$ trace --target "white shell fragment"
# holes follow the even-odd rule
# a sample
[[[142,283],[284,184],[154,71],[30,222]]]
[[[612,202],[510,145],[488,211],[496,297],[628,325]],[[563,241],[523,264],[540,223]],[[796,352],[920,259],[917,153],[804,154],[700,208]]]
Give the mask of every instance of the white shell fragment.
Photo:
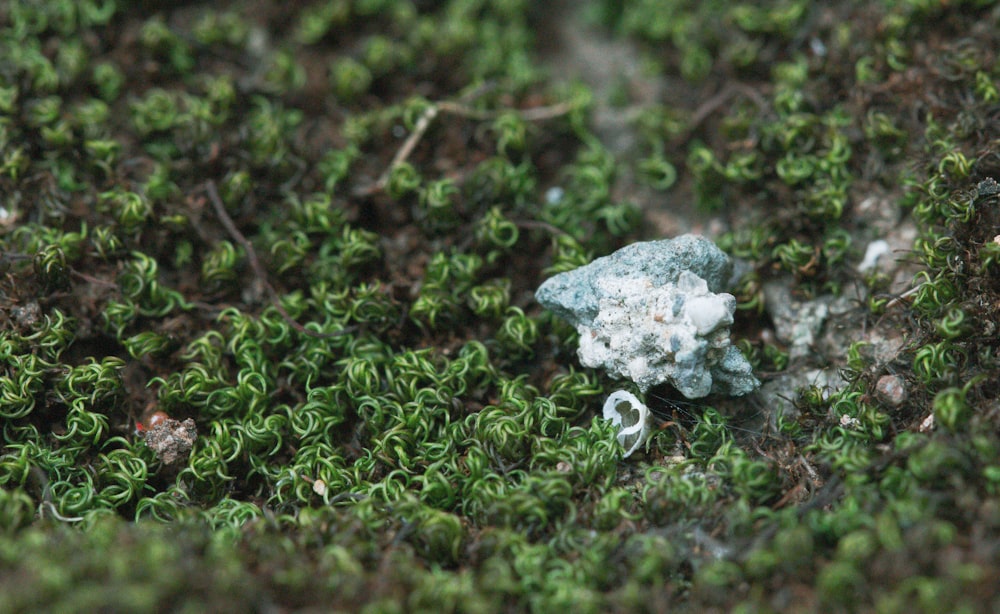
[[[621,428],[616,436],[618,441],[625,451],[623,457],[628,457],[645,443],[651,433],[651,415],[646,405],[630,392],[620,390],[609,395],[603,407],[603,417]]]

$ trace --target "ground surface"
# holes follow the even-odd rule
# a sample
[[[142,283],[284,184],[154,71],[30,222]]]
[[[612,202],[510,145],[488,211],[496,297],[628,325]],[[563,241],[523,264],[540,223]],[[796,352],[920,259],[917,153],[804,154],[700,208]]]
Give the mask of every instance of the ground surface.
[[[0,287],[0,611],[87,610],[651,611],[689,610],[997,611],[1000,574],[1000,330],[1000,212],[999,8],[985,1],[775,2],[420,0],[183,2],[14,1],[0,5]],[[612,426],[597,417],[606,394],[623,386],[576,363],[574,331],[533,302],[541,281],[632,242],[693,231],[710,236],[737,261],[735,338],[764,385],[748,398],[687,400],[665,386],[645,396],[663,423],[646,450],[623,460]]]

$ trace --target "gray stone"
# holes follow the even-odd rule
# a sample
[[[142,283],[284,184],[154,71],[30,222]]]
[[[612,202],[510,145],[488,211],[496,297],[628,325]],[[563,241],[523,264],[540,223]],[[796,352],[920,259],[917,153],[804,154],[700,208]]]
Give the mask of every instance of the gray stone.
[[[799,411],[796,407],[794,401],[799,398],[801,392],[804,388],[812,386],[819,387],[825,400],[842,389],[847,384],[841,375],[839,369],[831,367],[824,369],[800,370],[784,373],[771,379],[761,387],[759,397],[771,421],[771,428],[778,429],[778,417],[783,416],[787,419],[793,419],[799,415]]]
[[[892,407],[899,407],[908,399],[908,393],[905,381],[900,375],[884,375],[876,382],[876,397],[884,403]]]
[[[729,331],[736,305],[734,296],[717,292],[729,278],[731,267],[728,257],[707,239],[685,234],[675,239],[633,244],[583,267],[548,279],[537,291],[536,298],[544,306],[574,325],[580,335],[579,358],[584,366],[606,369],[612,377],[630,379],[644,392],[654,385],[668,382],[689,398],[701,398],[712,392],[742,396],[760,386],[744,356],[730,343]]]
[[[190,417],[181,422],[170,417],[157,423],[144,433],[145,443],[165,465],[170,466],[187,460],[197,438],[197,431],[195,423]]]
[[[763,285],[766,309],[772,320],[776,337],[789,346],[789,356],[793,361],[810,356],[827,319],[834,312],[843,313],[845,301],[841,301],[832,295],[825,295],[809,301],[799,301],[792,294],[792,281],[789,277],[769,281]]]
[[[633,243],[620,249],[609,256],[598,258],[588,265],[550,278],[535,291],[538,302],[575,326],[580,322],[590,322],[597,316],[599,309],[598,302],[605,292],[598,286],[601,280],[609,278],[647,280],[653,288],[676,283],[681,271],[690,271],[705,280],[710,291],[717,292],[724,290],[732,269],[729,257],[705,237],[687,234],[672,239]]]

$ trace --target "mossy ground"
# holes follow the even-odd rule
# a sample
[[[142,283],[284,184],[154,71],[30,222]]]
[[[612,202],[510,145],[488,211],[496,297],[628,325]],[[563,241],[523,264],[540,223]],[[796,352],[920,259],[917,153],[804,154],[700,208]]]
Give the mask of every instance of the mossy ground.
[[[1000,204],[1000,109],[997,8],[992,2],[907,0],[749,3],[649,0],[534,3],[515,0],[347,0],[214,2],[13,0],[0,5],[0,414],[0,611],[195,610],[663,611],[667,609],[997,611],[1000,574],[1000,332],[997,328]],[[816,368],[840,369],[847,385],[835,391],[807,385],[789,393],[795,409],[778,416],[757,397],[682,404],[666,389],[648,398],[665,422],[646,452],[623,462],[610,426],[594,416],[616,383],[576,365],[574,332],[532,302],[541,280],[665,228],[703,228],[747,267],[739,284],[736,335],[766,381]],[[791,360],[764,308],[764,284],[789,279],[797,299],[843,294],[858,299],[813,355]],[[199,436],[187,460],[166,467],[135,430],[156,411],[196,422]],[[857,272],[866,244],[910,224],[919,234],[898,265]],[[624,54],[630,71],[566,80],[588,38]],[[909,397],[892,405],[875,388],[882,375],[899,375]],[[903,336],[903,346],[887,356],[873,341],[888,330]]]

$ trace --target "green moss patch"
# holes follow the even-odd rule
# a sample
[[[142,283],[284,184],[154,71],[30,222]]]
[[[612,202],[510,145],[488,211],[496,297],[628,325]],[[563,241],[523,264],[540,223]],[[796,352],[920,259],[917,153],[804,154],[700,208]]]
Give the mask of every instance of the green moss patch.
[[[293,609],[396,611],[625,611],[669,609],[992,610],[1000,561],[997,317],[1000,247],[996,6],[988,2],[771,3],[600,1],[544,8],[519,0],[246,2],[196,3],[13,0],[0,8],[0,330],[0,610]],[[717,224],[719,245],[741,261],[735,334],[764,381],[814,368],[839,369],[847,384],[836,391],[807,386],[788,392],[794,410],[778,416],[757,397],[687,405],[671,389],[655,390],[645,399],[663,422],[647,449],[624,462],[611,425],[596,416],[614,383],[576,363],[574,331],[535,304],[532,292],[546,278],[651,234],[659,197],[683,201]],[[663,100],[641,103],[625,78],[609,87],[635,138],[632,151],[615,153],[596,136],[592,120],[607,104],[542,60],[554,19],[627,48],[646,79],[673,84]],[[802,301],[829,294],[857,298],[819,359],[792,359],[765,312],[764,284],[781,278]],[[887,270],[857,271],[865,246],[904,223],[917,229],[911,251],[893,254],[920,273],[903,289]],[[167,417],[196,425],[194,445],[172,460],[144,440]],[[901,350],[885,357],[872,332],[903,334]],[[896,375],[908,394],[890,403],[877,382]]]

